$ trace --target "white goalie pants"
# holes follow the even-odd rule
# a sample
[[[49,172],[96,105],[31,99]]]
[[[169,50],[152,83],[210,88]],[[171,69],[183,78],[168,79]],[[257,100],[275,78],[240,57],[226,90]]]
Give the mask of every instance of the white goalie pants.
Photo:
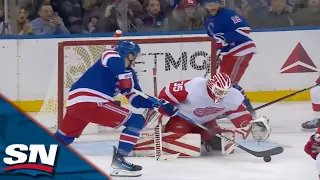
[[[310,90],[310,92],[312,104],[312,106],[314,113],[315,118],[320,118],[320,86],[317,86],[315,87]]]
[[[316,158],[316,167],[318,172],[319,180],[320,180],[320,153],[319,153]]]

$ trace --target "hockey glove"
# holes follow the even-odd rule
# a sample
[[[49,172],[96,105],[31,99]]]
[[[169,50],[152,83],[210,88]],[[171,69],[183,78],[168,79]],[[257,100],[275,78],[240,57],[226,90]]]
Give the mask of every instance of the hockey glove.
[[[304,151],[308,154],[314,159],[316,160],[316,158],[320,151],[320,134],[318,134],[317,132],[313,135],[312,135],[307,143],[304,148]]]
[[[132,91],[134,87],[133,75],[130,71],[129,73],[126,73],[118,75],[119,85],[119,89],[124,93],[128,93],[132,92]]]
[[[251,129],[252,135],[254,139],[260,141],[264,141],[268,139],[270,135],[271,131],[271,129],[269,125],[269,120],[268,118],[264,116],[260,116],[260,117],[256,119],[251,122]]]
[[[214,150],[220,150],[222,149],[221,138],[217,137],[217,136],[212,134],[207,131],[202,131],[204,130],[200,131],[200,132],[202,143],[204,146],[207,152],[210,152]],[[212,120],[208,122],[207,122],[203,125],[206,125],[204,126],[216,133],[221,135],[221,133],[233,132],[233,131],[219,126],[216,121],[217,120]]]
[[[159,105],[156,105],[154,109],[155,110],[162,114],[166,116],[173,117],[171,116],[175,116],[177,115],[179,110],[178,109],[178,108],[166,101],[162,99],[159,100]]]

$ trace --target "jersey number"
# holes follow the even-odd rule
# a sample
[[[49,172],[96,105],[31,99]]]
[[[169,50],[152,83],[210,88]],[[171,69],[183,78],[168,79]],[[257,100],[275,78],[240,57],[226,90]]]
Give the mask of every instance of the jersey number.
[[[235,25],[236,24],[240,22],[242,22],[241,18],[237,15],[236,16],[232,16],[231,18]]]
[[[184,83],[182,80],[181,82],[177,82],[173,84],[173,91],[176,92],[183,90],[183,87]]]

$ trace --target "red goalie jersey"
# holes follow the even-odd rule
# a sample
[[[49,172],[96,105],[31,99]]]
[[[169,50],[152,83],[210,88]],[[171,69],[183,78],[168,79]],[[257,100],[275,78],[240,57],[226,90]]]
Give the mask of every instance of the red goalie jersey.
[[[208,82],[209,80],[201,77],[197,77],[190,80],[175,82],[168,85],[160,91],[159,97],[168,101],[178,107],[180,112],[201,124],[205,124],[209,128],[213,129],[216,133],[219,127],[216,123],[215,119],[221,115],[226,114],[235,126],[237,128],[246,127],[253,118],[242,102],[243,102],[244,98],[240,91],[231,87],[231,82],[226,82],[230,80],[228,76],[225,83],[229,84],[227,90],[224,95],[221,88],[212,89]],[[183,120],[178,117],[171,117],[165,128],[165,132],[186,133],[201,133],[203,141],[211,136],[196,126]],[[219,73],[217,77],[221,76],[223,80],[224,75]],[[247,131],[242,135],[246,138]]]

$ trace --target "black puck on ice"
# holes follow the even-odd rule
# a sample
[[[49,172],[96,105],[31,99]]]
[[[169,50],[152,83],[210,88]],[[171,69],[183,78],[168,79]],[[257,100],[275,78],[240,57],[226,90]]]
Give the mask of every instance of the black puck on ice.
[[[270,162],[271,161],[271,157],[269,156],[267,156],[262,159],[266,162]]]

